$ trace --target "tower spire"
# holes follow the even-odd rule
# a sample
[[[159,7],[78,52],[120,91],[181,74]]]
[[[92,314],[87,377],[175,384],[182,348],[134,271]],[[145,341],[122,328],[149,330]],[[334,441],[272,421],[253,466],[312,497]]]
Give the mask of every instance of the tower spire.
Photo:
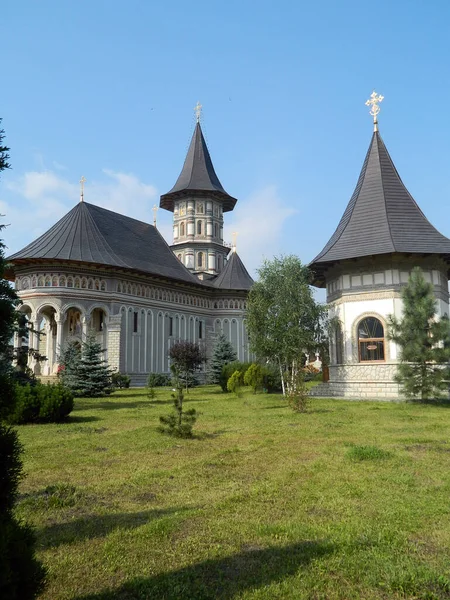
[[[369,113],[369,114],[373,116],[374,132],[378,132],[378,122],[377,117],[380,111],[379,103],[383,102],[384,96],[376,94],[378,93],[374,90],[371,95],[369,99],[364,104],[371,107]]]

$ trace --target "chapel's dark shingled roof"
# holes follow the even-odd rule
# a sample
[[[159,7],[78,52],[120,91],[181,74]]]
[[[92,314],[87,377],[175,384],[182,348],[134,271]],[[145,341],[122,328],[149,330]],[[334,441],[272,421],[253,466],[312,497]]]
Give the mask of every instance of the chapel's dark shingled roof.
[[[188,192],[209,192],[223,203],[223,212],[232,211],[237,201],[237,200],[229,195],[224,189],[215,172],[212,162],[201,128],[200,123],[197,122],[182,170],[173,188],[167,193],[161,196],[160,201],[161,207],[173,212],[174,208],[174,199]]]
[[[33,260],[45,260],[74,261],[125,268],[177,280],[191,284],[202,285],[199,279],[193,275],[181,264],[156,228],[148,224],[85,202],[80,202],[51,228],[36,240],[7,259],[12,263],[17,264]]]
[[[236,252],[231,252],[231,255],[223,269],[214,281],[213,284],[216,288],[234,290],[249,290],[252,286],[254,282],[245,267],[242,261]]]
[[[373,136],[355,190],[336,230],[324,248],[309,265],[315,275],[314,280],[315,285],[324,286],[323,272],[329,266],[338,261],[374,255],[396,253],[439,254],[450,261],[450,241],[432,226],[404,185],[378,131]]]

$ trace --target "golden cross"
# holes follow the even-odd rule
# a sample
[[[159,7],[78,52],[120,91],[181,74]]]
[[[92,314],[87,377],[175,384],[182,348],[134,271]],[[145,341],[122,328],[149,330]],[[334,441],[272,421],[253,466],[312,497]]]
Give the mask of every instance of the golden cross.
[[[198,101],[194,109],[195,111],[197,123],[201,122],[200,121],[201,114],[202,110],[202,106],[199,101]]]
[[[236,252],[236,245],[238,233],[237,232],[233,232],[232,235],[232,241],[233,239],[232,246],[232,251],[235,252]]]
[[[82,176],[79,183],[80,183],[80,201],[82,202],[84,199],[84,183],[86,182],[86,178],[83,176]]]
[[[383,102],[384,96],[378,95],[374,89],[369,99],[365,102],[366,106],[370,106],[371,108],[369,112],[373,117],[374,125],[374,131],[378,131],[377,124],[378,124],[377,117],[380,111],[379,103]]]
[[[155,204],[153,207],[153,215],[154,213],[153,223],[154,227],[156,227],[157,217],[158,206]]]

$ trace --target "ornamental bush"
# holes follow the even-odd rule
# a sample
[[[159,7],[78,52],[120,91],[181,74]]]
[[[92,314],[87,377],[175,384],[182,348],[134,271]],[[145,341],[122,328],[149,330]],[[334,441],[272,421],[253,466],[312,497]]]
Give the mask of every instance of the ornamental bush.
[[[233,361],[235,362],[228,363],[223,366],[219,382],[223,392],[228,392],[227,385],[229,379],[235,371],[239,371],[240,375],[240,386],[244,385],[244,380],[245,374],[251,363],[245,363],[237,361]]]
[[[241,386],[242,374],[237,369],[230,377],[227,382],[227,390],[230,392],[235,393],[236,396],[239,397],[241,396]]]
[[[118,373],[113,373],[112,376],[112,385],[114,388],[121,389],[128,389],[130,386],[131,380],[130,376],[124,374]]]
[[[147,388],[162,387],[166,387],[171,385],[171,375],[164,373],[149,373],[147,381]]]
[[[263,389],[269,393],[278,393],[282,392],[281,374],[278,366],[273,364],[268,363],[262,367],[263,381]]]
[[[259,363],[254,363],[249,366],[244,376],[244,381],[245,385],[252,387],[253,393],[256,394],[257,390],[262,388],[263,380],[263,372],[262,367]]]
[[[74,403],[74,399],[71,391],[59,384],[42,384],[38,383],[35,385],[15,386],[15,392],[16,400],[14,409],[7,419],[10,424],[38,423],[59,422],[65,419],[73,409]]]

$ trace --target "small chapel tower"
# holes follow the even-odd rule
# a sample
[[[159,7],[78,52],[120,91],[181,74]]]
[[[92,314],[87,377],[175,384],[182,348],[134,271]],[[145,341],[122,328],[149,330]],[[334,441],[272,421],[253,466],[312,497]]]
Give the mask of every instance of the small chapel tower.
[[[200,124],[201,104],[196,105],[197,122],[182,170],[173,188],[160,198],[160,207],[174,213],[173,228],[173,242],[172,249],[180,261],[191,271],[203,279],[219,274],[226,263],[229,247],[223,243],[223,213],[233,209],[237,201],[225,191],[215,172]]]
[[[387,336],[387,327],[390,315],[401,317],[403,309],[401,290],[407,283],[413,268],[420,265],[426,280],[434,286],[438,318],[449,313],[448,281],[450,272],[450,240],[439,232],[428,220],[402,182],[378,130],[379,104],[384,98],[374,92],[366,103],[370,107],[374,128],[372,137],[355,190],[334,233],[322,250],[310,264],[314,277],[314,285],[326,289],[330,315],[335,321],[335,331],[330,337],[330,381],[314,388],[313,395],[365,398],[398,398],[399,388],[395,378],[400,350]]]

